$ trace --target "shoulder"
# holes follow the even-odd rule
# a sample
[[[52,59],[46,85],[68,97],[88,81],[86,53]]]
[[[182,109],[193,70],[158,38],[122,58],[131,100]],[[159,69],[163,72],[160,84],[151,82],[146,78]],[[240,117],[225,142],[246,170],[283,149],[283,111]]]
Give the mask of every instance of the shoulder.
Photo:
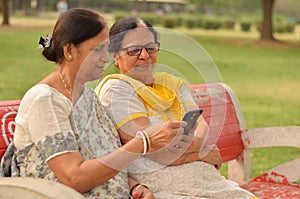
[[[45,84],[38,84],[29,89],[24,96],[21,101],[20,108],[21,112],[23,110],[29,110],[33,107],[42,108],[48,108],[43,106],[56,106],[66,108],[69,110],[72,105],[71,101],[66,98],[65,96],[55,89]]]
[[[109,93],[117,93],[126,94],[134,92],[134,88],[128,83],[125,81],[118,79],[110,79],[104,84],[99,93],[99,95],[100,99],[103,95],[107,95]]]
[[[188,84],[184,83],[183,82],[180,86],[178,91],[181,92],[190,92],[190,86]]]
[[[22,99],[21,104],[22,107],[22,104],[31,104],[38,100],[40,100],[42,98],[46,98],[50,96],[53,91],[52,91],[51,87],[45,84],[39,84],[32,87],[27,91]]]
[[[132,86],[127,82],[121,79],[111,79],[109,80],[105,83],[103,87],[110,87],[117,88],[121,87],[122,89],[122,87],[129,88]]]

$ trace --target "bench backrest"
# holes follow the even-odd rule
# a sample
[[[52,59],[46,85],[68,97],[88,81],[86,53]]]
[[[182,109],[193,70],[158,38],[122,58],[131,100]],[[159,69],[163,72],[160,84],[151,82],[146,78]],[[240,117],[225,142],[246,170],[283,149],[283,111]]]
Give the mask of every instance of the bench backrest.
[[[221,155],[224,162],[235,159],[240,156],[244,148],[243,143],[241,138],[241,134],[245,129],[245,122],[240,107],[238,100],[236,96],[232,90],[227,85],[219,83],[213,83],[209,84],[205,84],[191,85],[191,89],[193,97],[196,101],[198,107],[204,109],[203,115],[209,125],[209,137],[208,144],[216,144],[220,149]]]
[[[15,117],[17,113],[20,102],[20,100],[13,100],[9,101],[0,101],[0,126],[1,130],[0,141],[0,161],[8,145],[13,137],[13,133],[15,128]]]
[[[198,106],[204,110],[203,114],[209,125],[209,132],[210,134],[208,142],[211,144],[216,144],[220,148],[222,157],[224,162],[237,158],[243,151],[243,145],[241,137],[241,133],[245,128],[243,115],[240,111],[240,107],[237,99],[234,93],[227,85],[218,83],[213,83],[211,84],[203,84],[191,85],[192,94]],[[13,100],[9,101],[0,101],[0,124],[1,128],[0,143],[0,161],[12,138],[15,126],[15,122],[14,120],[18,110],[20,100]]]

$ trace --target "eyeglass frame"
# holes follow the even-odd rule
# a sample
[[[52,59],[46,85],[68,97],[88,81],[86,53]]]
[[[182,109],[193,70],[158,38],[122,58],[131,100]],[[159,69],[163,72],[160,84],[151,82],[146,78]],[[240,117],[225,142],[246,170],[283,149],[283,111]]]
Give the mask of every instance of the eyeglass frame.
[[[129,56],[140,56],[142,52],[142,51],[144,48],[149,55],[156,53],[160,50],[160,43],[158,42],[151,42],[147,44],[142,46],[143,45],[133,45],[125,48],[121,48],[120,51],[126,51],[126,54]],[[152,44],[156,44],[158,48],[157,49],[155,52],[149,52],[147,46]],[[139,51],[139,53],[135,54],[131,54],[129,53],[135,50],[138,50],[138,48],[140,48]],[[134,48],[134,49],[130,51],[129,48]]]

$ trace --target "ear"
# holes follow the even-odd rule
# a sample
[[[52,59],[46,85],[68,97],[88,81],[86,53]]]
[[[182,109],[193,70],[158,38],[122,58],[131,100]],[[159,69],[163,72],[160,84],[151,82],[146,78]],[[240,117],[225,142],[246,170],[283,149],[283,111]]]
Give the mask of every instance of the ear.
[[[72,61],[73,60],[74,52],[74,46],[75,48],[74,44],[70,43],[65,45],[64,44],[63,49],[64,59],[68,61]]]
[[[119,56],[117,53],[113,52],[112,51],[111,55],[114,60],[118,58]]]
[[[118,54],[113,52],[112,54],[111,52],[111,55],[113,59],[116,66],[118,66],[119,60],[119,55]]]

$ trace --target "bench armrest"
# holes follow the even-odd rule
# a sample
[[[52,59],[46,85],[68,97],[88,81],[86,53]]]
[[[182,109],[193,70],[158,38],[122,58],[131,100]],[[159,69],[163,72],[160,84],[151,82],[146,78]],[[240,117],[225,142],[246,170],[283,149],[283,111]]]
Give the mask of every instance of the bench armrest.
[[[300,126],[280,126],[276,127],[270,127],[250,129],[242,133],[242,139],[246,149],[260,148],[265,147],[284,146],[291,147],[300,148]],[[294,182],[300,179],[300,157],[294,160],[280,165],[270,170],[269,172],[273,171],[283,175],[287,178],[289,182]]]

